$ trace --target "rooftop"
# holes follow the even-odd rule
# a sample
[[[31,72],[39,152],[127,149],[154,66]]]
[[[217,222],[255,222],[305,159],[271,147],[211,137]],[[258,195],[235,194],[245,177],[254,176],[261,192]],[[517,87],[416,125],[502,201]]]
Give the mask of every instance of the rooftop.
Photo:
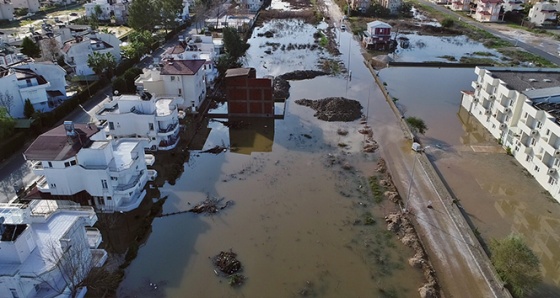
[[[199,70],[205,63],[206,60],[200,59],[195,60],[170,60],[164,61],[164,63],[161,71],[161,75],[192,75],[196,74]]]
[[[99,131],[96,126],[85,124],[74,124],[75,136],[68,136],[64,125],[61,125],[39,136],[29,147],[24,153],[27,160],[50,161],[61,160],[65,160],[76,155],[81,149],[89,147],[91,143],[90,137]]]
[[[518,68],[496,68],[490,67],[485,69],[490,70],[491,76],[499,79],[507,84],[508,88],[521,92],[534,89],[542,89],[560,86],[560,68],[542,69]]]

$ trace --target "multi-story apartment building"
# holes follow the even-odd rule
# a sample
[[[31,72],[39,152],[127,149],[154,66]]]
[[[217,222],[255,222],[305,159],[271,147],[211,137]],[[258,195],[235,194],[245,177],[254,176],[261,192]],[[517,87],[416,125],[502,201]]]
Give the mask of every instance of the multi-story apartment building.
[[[558,184],[560,167],[560,69],[504,68],[493,67],[485,68],[477,67],[475,71],[478,77],[472,84],[476,91],[462,91],[462,106],[480,122],[515,158],[556,200],[560,201],[560,185]]]
[[[107,251],[98,248],[102,240],[101,233],[93,227],[98,218],[92,207],[80,207],[65,201],[33,201],[26,205],[16,204],[0,204],[0,297],[83,297],[88,289],[79,286],[93,268],[102,266],[107,258]]]
[[[147,169],[147,165],[152,165],[156,159],[151,155],[145,154],[142,140],[124,138],[116,140],[107,139],[103,130],[99,130],[96,126],[88,124],[75,124],[70,121],[65,121],[64,125],[59,126],[39,136],[24,153],[25,159],[30,162],[33,172],[40,177],[37,183],[36,190],[28,198],[57,199],[71,200],[84,205],[90,205],[103,212],[130,211],[138,207],[146,194],[144,187],[148,180],[155,179],[157,172]]]
[[[145,143],[146,148],[153,150],[169,150],[175,148],[179,140],[179,115],[178,106],[183,104],[183,98],[177,97],[161,97],[157,98],[148,93],[140,95],[124,95],[116,97],[111,101],[105,104],[103,109],[97,112],[96,119],[106,121],[105,130],[106,134],[116,139],[125,137],[132,138],[141,138],[147,140]]]

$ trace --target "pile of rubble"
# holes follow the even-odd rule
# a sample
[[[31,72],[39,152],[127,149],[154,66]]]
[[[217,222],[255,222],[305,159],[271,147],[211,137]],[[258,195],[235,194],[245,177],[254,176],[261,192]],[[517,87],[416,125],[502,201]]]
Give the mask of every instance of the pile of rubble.
[[[331,97],[318,100],[302,99],[296,100],[295,103],[310,107],[316,111],[314,116],[321,120],[328,121],[340,121],[347,122],[359,119],[362,115],[362,106],[358,101],[341,97]]]

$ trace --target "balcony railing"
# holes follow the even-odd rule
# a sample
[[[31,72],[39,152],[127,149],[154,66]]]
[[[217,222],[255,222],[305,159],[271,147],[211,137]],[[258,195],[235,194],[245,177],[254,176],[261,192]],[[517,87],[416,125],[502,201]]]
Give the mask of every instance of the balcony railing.
[[[167,133],[175,131],[175,130],[178,126],[179,123],[177,122],[175,123],[169,124],[168,126],[162,129],[161,127],[158,131],[158,133]]]
[[[124,192],[129,190],[135,187],[141,179],[144,174],[144,170],[141,170],[138,175],[137,175],[133,177],[131,182],[124,184],[120,184],[115,187],[115,191]]]

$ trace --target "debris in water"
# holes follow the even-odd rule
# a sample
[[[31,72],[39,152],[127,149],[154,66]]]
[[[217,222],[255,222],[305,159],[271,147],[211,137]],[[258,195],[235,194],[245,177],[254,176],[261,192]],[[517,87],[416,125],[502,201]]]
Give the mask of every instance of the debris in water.
[[[225,199],[223,198],[219,198],[221,199],[207,197],[207,199],[202,202],[198,204],[194,207],[188,210],[188,212],[197,213],[197,214],[204,213],[212,214],[217,212],[233,204],[232,200],[227,201],[223,206],[219,206],[220,202]]]
[[[240,261],[236,259],[237,255],[231,249],[228,251],[222,251],[212,259],[214,266],[216,266],[219,271],[227,276],[229,280],[229,284],[232,286],[237,286],[242,285],[246,278],[246,277],[238,273],[242,270],[242,266]],[[218,275],[218,271],[214,268],[214,272]]]

